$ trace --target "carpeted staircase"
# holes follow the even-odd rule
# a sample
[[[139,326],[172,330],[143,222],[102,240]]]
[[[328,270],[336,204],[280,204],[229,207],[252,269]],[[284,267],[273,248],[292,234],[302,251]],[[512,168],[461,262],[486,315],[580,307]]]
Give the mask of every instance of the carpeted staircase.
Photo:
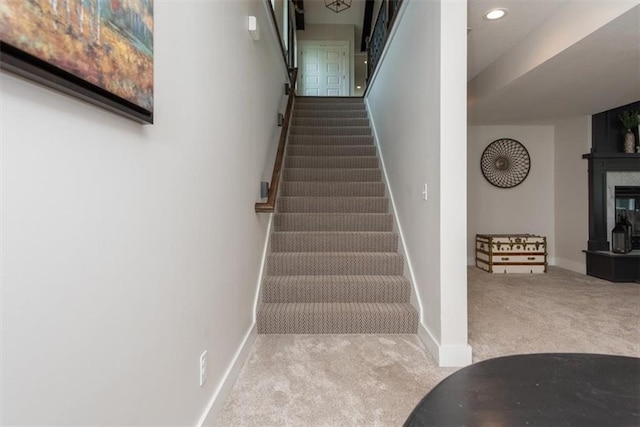
[[[314,98],[296,97],[279,197],[276,208],[257,318],[258,334],[417,333],[418,313],[410,303],[411,284],[403,275],[404,259],[398,252],[398,237],[393,231],[393,222],[366,110],[362,98]]]

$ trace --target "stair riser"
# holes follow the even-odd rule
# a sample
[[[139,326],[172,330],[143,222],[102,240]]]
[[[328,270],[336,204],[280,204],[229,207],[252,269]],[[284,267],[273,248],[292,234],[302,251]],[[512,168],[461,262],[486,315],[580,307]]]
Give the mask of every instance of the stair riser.
[[[284,181],[280,187],[280,194],[283,196],[298,196],[321,197],[327,197],[331,196],[338,197],[350,196],[359,197],[381,197],[385,196],[385,192],[384,183],[380,182],[375,183],[339,182],[290,182]]]
[[[323,168],[313,169],[291,168],[285,168],[283,171],[283,180],[287,182],[321,182],[325,183],[342,182],[372,182],[379,183],[382,177],[380,169],[368,169],[364,168],[356,169],[335,169]]]
[[[293,283],[280,284],[264,287],[262,293],[264,303],[292,303],[335,302],[408,303],[410,298],[410,289],[408,283],[398,283],[374,285],[362,283],[325,284],[321,286],[308,286],[303,283]]]
[[[294,107],[294,111],[362,111],[366,111],[364,104],[338,103],[318,103],[314,104],[310,103],[297,103]]]
[[[349,233],[345,232],[337,233],[287,233],[277,232],[272,234],[271,239],[271,250],[273,253],[280,252],[397,252],[398,246],[398,239],[396,235],[391,233]]]
[[[347,127],[321,126],[290,126],[290,135],[338,135],[342,136],[351,135],[371,135],[371,128],[367,126],[351,126]]]
[[[334,197],[281,197],[277,204],[277,211],[284,213],[384,213],[388,212],[388,200],[383,197],[374,198],[352,197],[346,197],[342,198]]]
[[[366,110],[357,111],[349,110],[342,110],[338,111],[328,110],[303,110],[294,109],[293,114],[293,118],[301,118],[305,117],[310,118],[368,118]]]
[[[278,253],[270,254],[267,261],[267,274],[272,275],[369,275],[403,275],[403,260],[401,256],[396,254],[388,255],[368,254],[360,256],[350,255],[341,255],[293,253],[289,254]]]
[[[336,311],[331,313],[300,311],[271,313],[259,310],[257,318],[257,328],[259,334],[413,334],[417,333],[418,316],[416,311],[410,312],[372,312],[362,313],[357,311],[351,312]]]
[[[335,156],[331,157],[309,156],[287,156],[285,160],[285,167],[288,168],[344,168],[367,168],[371,169],[378,168],[378,161],[377,157],[370,156],[368,157],[339,157]]]
[[[369,120],[365,118],[305,118],[295,117],[293,121],[293,126],[310,126],[314,127],[329,126],[351,126],[349,127],[358,126],[369,126]]]
[[[364,104],[364,99],[361,97],[323,97],[301,96],[296,96],[296,104],[312,104],[333,103],[356,104]]]
[[[336,145],[347,146],[360,145],[373,146],[373,137],[370,135],[352,135],[348,136],[336,135],[290,135],[288,142],[288,146],[299,145],[319,145],[323,146],[330,145]]]
[[[367,145],[359,146],[347,146],[329,145],[325,146],[319,145],[289,145],[286,153],[291,156],[376,156],[376,147]]]
[[[388,214],[371,214],[367,215],[347,214],[342,215],[306,214],[290,214],[276,213],[274,216],[274,231],[392,231],[392,217]]]

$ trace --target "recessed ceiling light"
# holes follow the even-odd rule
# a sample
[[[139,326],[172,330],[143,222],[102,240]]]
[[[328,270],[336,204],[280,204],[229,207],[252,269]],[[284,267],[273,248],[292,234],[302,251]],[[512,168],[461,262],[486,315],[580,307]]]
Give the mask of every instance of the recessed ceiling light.
[[[356,86],[356,89],[361,89],[361,86]]]
[[[365,59],[364,64],[367,64],[367,60],[366,61]]]
[[[496,8],[489,10],[484,14],[484,18],[488,20],[497,20],[503,18],[507,13],[507,9],[501,8]]]

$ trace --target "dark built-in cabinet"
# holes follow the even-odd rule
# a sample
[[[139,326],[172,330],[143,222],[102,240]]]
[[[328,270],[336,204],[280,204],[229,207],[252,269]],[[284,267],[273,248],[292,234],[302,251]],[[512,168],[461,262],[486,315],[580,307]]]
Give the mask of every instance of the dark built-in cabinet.
[[[633,103],[600,113],[592,116],[592,148],[590,153],[582,155],[588,162],[589,198],[589,240],[587,244],[586,256],[587,274],[596,277],[616,282],[640,281],[640,250],[637,249],[627,254],[613,254],[610,250],[611,231],[607,223],[607,172],[640,172],[640,153],[628,154],[623,152],[623,145],[625,130],[618,117],[624,110],[640,111],[640,101]],[[637,129],[632,129],[635,135],[637,145],[640,140]],[[635,206],[638,215],[640,215],[640,206]]]

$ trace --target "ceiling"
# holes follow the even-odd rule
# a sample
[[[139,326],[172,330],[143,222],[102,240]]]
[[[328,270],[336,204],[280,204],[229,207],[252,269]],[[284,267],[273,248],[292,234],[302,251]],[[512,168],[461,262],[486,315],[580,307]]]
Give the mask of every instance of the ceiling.
[[[365,6],[366,0],[352,0],[351,7],[341,12],[337,13],[327,8],[325,4],[324,0],[304,0],[304,12],[305,24],[349,24],[355,26],[355,45],[358,52],[361,43]]]
[[[477,21],[479,26],[469,33],[469,58],[477,62],[468,65],[476,74],[469,77],[468,94],[468,120],[470,124],[552,123],[559,119],[582,115],[590,115],[640,100],[640,5],[640,1],[611,3],[570,1],[563,4],[546,4],[542,7],[534,6],[538,10],[536,18],[522,18],[515,13],[521,5],[511,10],[505,19],[521,22],[523,28],[506,30],[514,41],[498,55],[486,46],[493,40],[500,43],[497,33],[492,36],[486,26],[500,22]],[[475,3],[470,8],[482,13]],[[483,42],[478,45],[473,33]],[[488,64],[480,70],[481,60]],[[498,2],[485,2],[492,6]],[[528,9],[520,12],[528,14]]]
[[[468,57],[467,68],[469,81],[515,45],[567,2],[568,0],[533,1],[514,0],[468,0],[468,28],[472,29],[468,32]],[[508,13],[505,18],[495,21],[489,21],[483,18],[484,12],[497,7],[508,9]]]
[[[625,2],[604,2],[564,0],[468,0],[468,59],[467,64],[470,98],[468,115],[470,124],[499,124],[547,122],[570,116],[593,114],[635,101],[640,100],[640,5],[640,0],[629,0]],[[615,3],[626,3],[628,11],[599,26],[594,24],[593,31],[574,43],[568,43],[548,58],[536,64],[508,81],[477,97],[471,96],[479,83],[490,78],[489,74],[500,74],[499,66],[509,67],[508,58],[515,57],[523,50],[534,49],[546,50],[550,46],[532,45],[531,39],[548,30],[568,24],[558,17],[569,16],[574,24],[580,25],[585,18],[577,7],[592,8],[616,8]],[[365,0],[353,0],[351,8],[337,14],[324,6],[324,0],[304,0],[305,23],[328,23],[353,24],[356,29],[356,46],[361,40]],[[507,17],[497,21],[488,21],[483,18],[484,12],[495,7],[508,8]],[[564,40],[546,40],[547,45],[562,44]],[[569,14],[574,8],[578,13]]]

